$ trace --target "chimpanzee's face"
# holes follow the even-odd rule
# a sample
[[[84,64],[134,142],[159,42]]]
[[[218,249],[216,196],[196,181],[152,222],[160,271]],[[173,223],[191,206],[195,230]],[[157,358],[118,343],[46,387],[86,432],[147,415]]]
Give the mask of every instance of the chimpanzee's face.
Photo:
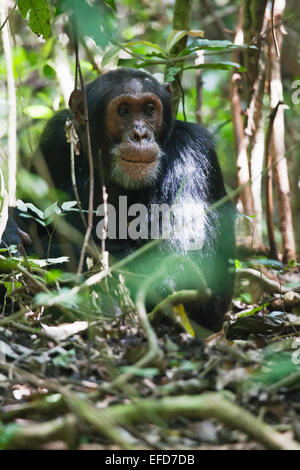
[[[143,92],[141,83],[137,80],[133,78],[127,85],[124,93],[112,100],[107,107],[105,118],[105,125],[106,135],[109,141],[112,170],[112,178],[127,189],[136,189],[148,186],[155,180],[158,174],[160,165],[161,151],[157,142],[161,131],[163,115],[163,106],[161,101],[155,94],[147,92]]]

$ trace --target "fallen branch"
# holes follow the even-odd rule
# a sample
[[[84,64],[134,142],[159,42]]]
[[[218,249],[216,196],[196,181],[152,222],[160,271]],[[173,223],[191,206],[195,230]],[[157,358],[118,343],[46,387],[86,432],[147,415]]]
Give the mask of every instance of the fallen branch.
[[[292,450],[300,450],[300,445],[287,435],[282,435],[275,431],[261,420],[239,406],[226,399],[219,393],[206,393],[204,394],[192,396],[188,395],[176,397],[170,397],[159,400],[152,400],[154,399],[136,401],[129,404],[112,406],[102,411],[95,410],[99,417],[99,420],[103,420],[105,416],[109,416],[109,419],[114,421],[116,425],[129,425],[146,421],[152,416],[153,420],[157,416],[163,419],[170,419],[183,416],[202,419],[215,418],[229,426],[244,432],[249,436],[269,449]]]
[[[78,424],[75,416],[70,414],[60,417],[45,423],[36,423],[27,425],[17,426],[13,432],[11,432],[8,441],[5,445],[5,450],[14,450],[39,448],[43,444],[53,441],[64,441],[67,445],[69,449],[76,449],[79,443]]]
[[[39,379],[32,374],[9,364],[0,364],[0,369],[10,371],[18,377],[45,387],[55,389],[61,393],[69,409],[75,414],[79,421],[83,420],[97,432],[126,449],[132,449],[133,445],[124,436],[119,427],[126,426],[136,423],[148,422],[158,416],[162,419],[172,419],[183,416],[203,419],[216,418],[225,424],[246,434],[269,449],[290,450],[300,450],[300,445],[287,435],[282,435],[275,431],[261,420],[239,406],[224,398],[222,394],[214,392],[191,396],[187,395],[175,397],[169,397],[158,400],[154,399],[133,401],[129,404],[114,405],[101,410],[88,400],[81,397],[58,385],[52,380]],[[57,438],[61,433],[63,437],[73,440],[72,436],[65,435],[63,431],[69,430],[70,434],[76,429],[77,421],[69,415],[63,418],[59,418],[45,424],[20,427],[12,437],[8,448],[16,448],[23,445],[25,436],[28,449],[28,442],[32,436],[36,437],[35,443]]]
[[[262,285],[262,289],[267,292],[271,294],[285,294],[291,292],[291,288],[288,288],[282,285],[275,281],[271,280],[261,272],[251,268],[246,269],[241,269],[237,270],[236,275],[237,279],[243,278],[247,278],[250,280],[254,280],[260,282]],[[299,287],[293,290],[299,291]]]

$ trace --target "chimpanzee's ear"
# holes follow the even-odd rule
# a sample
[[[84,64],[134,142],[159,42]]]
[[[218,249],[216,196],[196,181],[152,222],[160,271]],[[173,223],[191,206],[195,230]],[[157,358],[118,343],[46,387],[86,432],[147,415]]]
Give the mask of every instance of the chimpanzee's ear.
[[[72,92],[69,99],[69,107],[76,122],[80,125],[84,125],[84,121],[83,100],[83,94],[82,90],[77,89]]]
[[[173,96],[173,92],[172,87],[170,83],[166,82],[165,84],[164,82],[164,86],[163,84],[165,90],[171,95],[171,97]]]

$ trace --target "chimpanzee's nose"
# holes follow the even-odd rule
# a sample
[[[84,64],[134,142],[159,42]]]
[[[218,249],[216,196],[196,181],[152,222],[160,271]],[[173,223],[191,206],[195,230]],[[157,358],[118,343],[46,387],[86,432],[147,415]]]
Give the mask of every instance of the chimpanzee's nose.
[[[140,124],[136,124],[133,129],[133,140],[140,144],[149,140],[150,140],[150,134],[146,126]]]

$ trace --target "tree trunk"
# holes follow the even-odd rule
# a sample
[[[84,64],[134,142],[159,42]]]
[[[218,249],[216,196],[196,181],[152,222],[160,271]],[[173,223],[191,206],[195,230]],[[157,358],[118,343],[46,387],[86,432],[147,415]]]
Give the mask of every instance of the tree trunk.
[[[279,227],[282,237],[283,261],[286,262],[296,258],[296,252],[291,209],[290,194],[290,189],[288,175],[287,161],[285,157],[285,135],[284,112],[284,105],[279,105],[274,121],[271,139],[271,151],[274,168],[274,174],[277,192],[277,200],[279,223]],[[281,27],[276,27],[276,25],[282,22],[282,17],[285,7],[285,0],[276,0],[274,7],[274,29],[270,31],[268,35],[269,49],[270,92],[271,112],[279,103],[283,101],[283,92],[281,76],[281,65],[279,57],[276,55],[281,51],[282,45],[283,35]]]
[[[250,176],[247,152],[247,145],[245,137],[243,117],[242,116],[242,109],[240,89],[241,79],[241,74],[238,72],[233,72],[231,80],[231,108],[236,151],[237,171],[237,182],[238,186],[245,185],[240,194],[244,213],[249,216],[254,215],[253,200],[250,183]],[[238,23],[236,28],[234,44],[243,44],[243,31],[242,27],[243,23],[244,5],[244,1],[240,7]],[[238,50],[235,54],[234,60],[239,62],[239,53]]]
[[[16,181],[16,168],[17,138],[16,125],[17,121],[16,98],[15,82],[14,80],[11,51],[11,39],[9,27],[9,21],[6,22],[2,29],[2,39],[7,79],[8,109],[8,201],[10,206],[15,205]],[[7,2],[3,0],[0,3],[0,24],[4,23],[8,14]]]

